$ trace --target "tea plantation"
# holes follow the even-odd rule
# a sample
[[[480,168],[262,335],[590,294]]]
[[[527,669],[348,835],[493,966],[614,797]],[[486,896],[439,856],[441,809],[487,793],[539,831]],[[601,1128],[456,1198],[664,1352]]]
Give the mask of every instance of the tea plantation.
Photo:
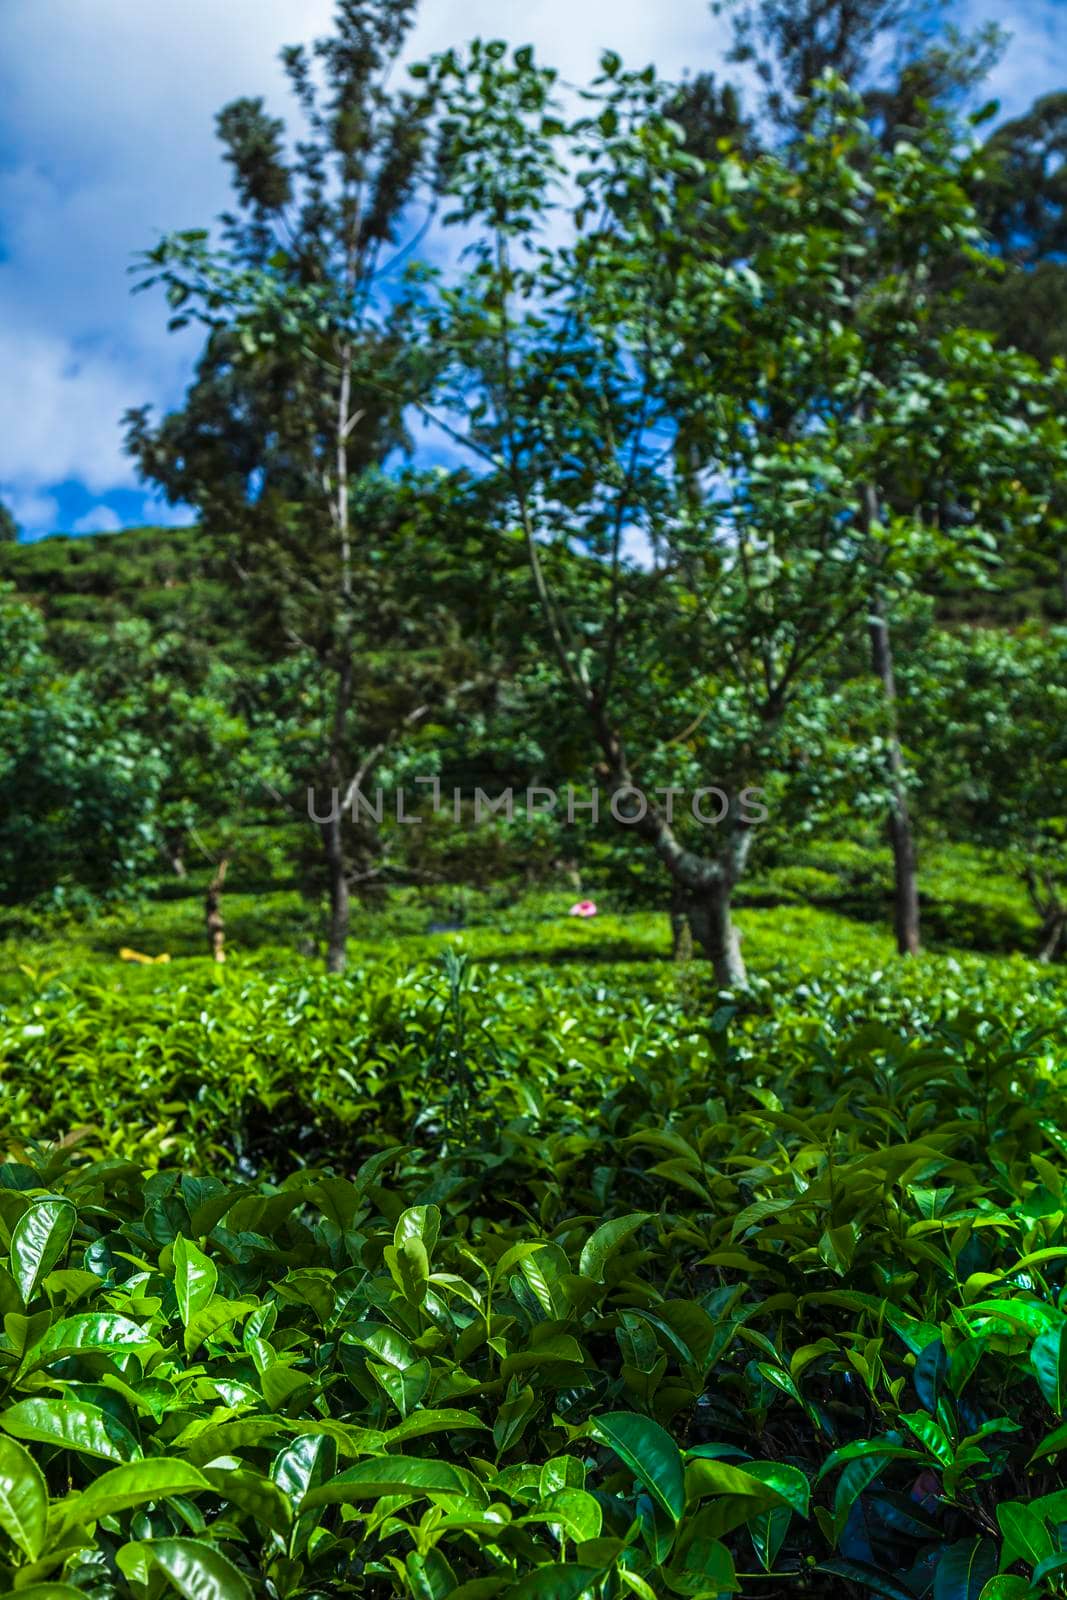
[[[360,0],[120,5],[0,3],[0,262],[9,313],[0,419],[0,1600],[1067,1600],[1067,91],[1058,87],[1054,0],[701,0],[512,6]]]
[[[1021,959],[928,955],[920,963],[864,958],[828,917],[782,909],[746,918],[756,976],[748,994],[717,994],[706,969],[659,960],[641,918],[541,927],[539,960],[524,929],[392,941],[339,978],[242,962],[131,969],[101,957],[65,974],[27,966],[0,1015],[0,1307],[0,1570],[6,1590],[24,1597],[407,1597],[750,1596],[1018,1597],[1061,1593],[1067,1570],[1066,1095],[1061,1068],[1067,978]]]

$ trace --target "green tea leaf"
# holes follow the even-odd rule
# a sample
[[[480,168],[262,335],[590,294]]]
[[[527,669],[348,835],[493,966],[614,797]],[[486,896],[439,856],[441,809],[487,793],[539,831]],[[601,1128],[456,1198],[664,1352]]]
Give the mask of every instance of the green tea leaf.
[[[560,1525],[565,1537],[579,1543],[598,1538],[602,1527],[602,1512],[599,1502],[590,1494],[575,1488],[562,1488],[551,1493],[538,1502],[531,1512],[519,1520],[523,1522],[541,1521]]]
[[[1038,1335],[1031,1348],[1030,1357],[1040,1387],[1045,1398],[1056,1413],[1062,1416],[1067,1408],[1067,1327],[1061,1326]]]
[[[739,1585],[731,1555],[727,1547],[709,1531],[709,1518],[700,1512],[688,1534],[684,1534],[673,1559],[663,1575],[672,1592],[683,1595],[730,1595],[737,1592]]]
[[[292,1505],[280,1487],[269,1479],[253,1471],[231,1467],[220,1468],[207,1467],[203,1476],[222,1498],[250,1515],[264,1527],[284,1538],[290,1533],[293,1522]]]
[[[292,1507],[299,1507],[311,1490],[320,1488],[332,1478],[336,1470],[338,1451],[336,1441],[327,1435],[306,1433],[296,1438],[276,1456],[271,1468],[271,1479]],[[292,1531],[289,1554],[294,1559],[299,1559],[304,1553],[315,1526],[315,1519],[310,1516],[299,1517]]]
[[[955,1458],[952,1446],[942,1427],[924,1412],[903,1414],[900,1419],[923,1444],[933,1457],[944,1466],[950,1466]]]
[[[879,1600],[915,1600],[914,1591],[905,1588],[884,1572],[860,1562],[836,1558],[816,1566],[815,1571],[843,1578],[859,1586],[863,1594],[877,1596]]]
[[[579,1270],[581,1274],[602,1283],[604,1277],[604,1268],[614,1252],[650,1218],[651,1214],[642,1212],[629,1214],[603,1223],[588,1239],[581,1252]]]
[[[437,1205],[411,1206],[401,1214],[394,1231],[394,1246],[399,1250],[408,1239],[417,1239],[423,1245],[428,1261],[432,1258],[440,1234],[441,1224],[441,1211]]]
[[[15,1404],[0,1415],[0,1427],[17,1438],[49,1444],[94,1457],[118,1461],[130,1461],[138,1452],[130,1444],[128,1435],[107,1413],[93,1405],[73,1399],[29,1398]]]
[[[588,1431],[615,1452],[674,1522],[680,1521],[685,1505],[685,1471],[681,1455],[673,1440],[660,1425],[648,1418],[633,1413],[617,1412],[593,1420],[588,1426]]]
[[[1036,1301],[1018,1298],[975,1302],[962,1309],[968,1317],[983,1316],[1000,1320],[1012,1327],[1022,1328],[1037,1335],[1062,1325],[1062,1314]]]
[[[398,1456],[378,1456],[347,1470],[326,1484],[307,1493],[298,1507],[301,1513],[326,1504],[351,1503],[397,1494],[468,1496],[478,1493],[477,1479],[463,1468],[445,1462]]]
[[[996,1517],[1004,1538],[1000,1561],[1001,1569],[1006,1568],[1019,1559],[1024,1559],[1032,1567],[1055,1552],[1051,1537],[1043,1521],[1026,1505],[1018,1502],[1004,1502],[996,1506]]]
[[[172,1253],[174,1272],[174,1286],[183,1325],[188,1328],[196,1316],[203,1311],[214,1294],[217,1285],[218,1273],[214,1263],[200,1251],[196,1245],[188,1241],[179,1233],[173,1242]]]
[[[540,1566],[518,1583],[503,1591],[504,1600],[577,1600],[588,1593],[592,1587],[603,1575],[600,1569],[567,1563]]]
[[[157,1342],[149,1331],[123,1316],[109,1313],[84,1313],[63,1319],[49,1328],[40,1341],[27,1352],[19,1373],[23,1375],[57,1360],[80,1355],[97,1353],[117,1355],[156,1346]]]
[[[31,1562],[38,1560],[44,1547],[47,1528],[48,1506],[48,1492],[42,1473],[28,1452],[12,1439],[0,1437],[0,1527]]]
[[[748,1476],[764,1485],[780,1497],[782,1501],[801,1516],[807,1517],[810,1498],[810,1487],[807,1477],[800,1469],[783,1463],[761,1461],[745,1462],[744,1471]]]
[[[17,1600],[85,1600],[85,1591],[62,1582],[45,1582],[21,1588],[4,1596],[2,1600],[8,1600],[17,1595]]]
[[[191,1464],[174,1459],[155,1457],[115,1468],[102,1474],[85,1490],[58,1503],[57,1510],[64,1525],[83,1524],[141,1505],[212,1488],[209,1480]]]
[[[990,1539],[977,1538],[957,1542],[948,1546],[942,1551],[937,1567],[934,1581],[933,1600],[978,1600],[985,1585],[996,1573],[998,1564],[998,1550],[995,1542]]]
[[[766,1503],[773,1503],[781,1498],[778,1491],[747,1471],[722,1460],[697,1457],[690,1459],[685,1471],[686,1498],[691,1502],[710,1495],[731,1495],[751,1498]]]
[[[32,1201],[15,1226],[11,1233],[10,1258],[11,1270],[26,1306],[30,1304],[41,1281],[64,1255],[77,1219],[76,1209],[70,1201],[59,1197],[50,1196]]]
[[[116,1556],[117,1565],[132,1582],[145,1582],[152,1569],[162,1572],[170,1586],[185,1600],[253,1600],[253,1592],[247,1580],[226,1556],[206,1542],[198,1539],[181,1537],[129,1543],[120,1548]]]

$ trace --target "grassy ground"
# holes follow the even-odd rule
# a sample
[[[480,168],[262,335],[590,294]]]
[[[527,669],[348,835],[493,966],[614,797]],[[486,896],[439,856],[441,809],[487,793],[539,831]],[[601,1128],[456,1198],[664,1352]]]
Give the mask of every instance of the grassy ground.
[[[663,962],[670,960],[668,919],[662,910],[627,911],[612,894],[594,891],[601,913],[593,920],[568,917],[575,891],[569,887],[517,895],[503,886],[482,890],[438,888],[431,891],[397,889],[383,902],[354,908],[351,956],[354,963],[372,959],[384,946],[417,964],[451,946],[482,962],[580,965]],[[0,927],[0,997],[9,999],[49,973],[67,979],[89,977],[113,987],[149,989],[204,969],[206,958],[202,904],[205,873],[194,873],[186,881],[162,880],[133,900],[80,917],[14,913]],[[749,966],[758,976],[774,971],[783,959],[829,978],[839,969],[876,968],[896,960],[888,925],[889,871],[884,852],[841,844],[810,851],[802,861],[755,878],[740,898],[738,916]],[[930,953],[955,958],[982,956],[998,961],[1028,955],[1034,944],[1033,918],[1017,882],[992,872],[978,854],[955,846],[930,854],[924,864],[924,927]],[[225,904],[230,966],[293,973],[319,962],[321,919],[295,889],[274,883],[242,884],[238,875]],[[143,966],[120,959],[124,947],[169,962]]]

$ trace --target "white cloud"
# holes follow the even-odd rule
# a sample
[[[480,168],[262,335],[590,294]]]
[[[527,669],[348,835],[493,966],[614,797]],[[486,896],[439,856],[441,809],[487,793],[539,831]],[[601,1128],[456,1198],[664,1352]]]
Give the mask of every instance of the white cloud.
[[[658,6],[643,0],[523,0],[428,0],[422,8],[413,43],[414,53],[440,50],[475,37],[503,37],[515,44],[533,42],[545,63],[558,67],[564,75],[582,82],[594,72],[603,49],[615,49],[629,66],[640,67],[654,60],[662,75],[679,76],[687,69],[697,71],[718,65],[727,24],[711,16],[707,0],[667,0]]]
[[[996,22],[1009,37],[1004,57],[995,67],[986,88],[987,95],[1000,100],[1003,116],[1018,116],[1040,95],[1063,86],[1067,56],[1067,12],[1059,0],[1029,0],[1007,8],[1001,0],[967,0],[963,10],[967,28],[976,28],[987,22]]]
[[[181,504],[174,505],[154,496],[148,496],[145,505],[145,517],[146,525],[165,527],[187,527],[195,522],[195,515],[188,506]]]
[[[96,506],[74,522],[71,531],[76,534],[83,534],[103,532],[117,532],[122,526],[122,521],[111,507],[102,504]]]
[[[0,479],[28,489],[36,482],[54,484],[72,478],[80,478],[93,493],[134,483],[132,465],[122,454],[118,417],[136,393],[139,380],[134,357],[103,349],[80,349],[77,343],[39,331],[0,324]]]
[[[22,520],[39,529],[57,509],[49,489],[73,477],[97,496],[135,482],[122,451],[119,418],[130,405],[176,401],[196,347],[196,335],[168,336],[158,296],[130,297],[127,266],[163,230],[204,224],[224,205],[228,184],[212,130],[216,110],[235,94],[264,94],[278,113],[291,110],[276,54],[283,44],[320,34],[329,23],[333,0],[100,0],[0,0],[0,478],[31,512]],[[589,77],[604,46],[616,48],[632,66],[653,59],[669,77],[720,65],[726,21],[713,19],[705,0],[442,0],[424,0],[411,52],[421,55],[479,34],[532,43],[572,81]],[[1057,0],[1027,0],[1006,20],[999,0],[963,0],[968,21],[995,14],[1016,36],[993,85],[1011,114],[1057,82],[1067,11]]]
[[[1,498],[10,510],[20,528],[26,536],[33,537],[55,530],[59,513],[58,503],[52,495],[15,484],[4,484]]]
[[[95,495],[136,483],[131,463],[122,454],[120,418],[127,407],[151,401],[163,406],[178,399],[196,347],[195,335],[169,337],[158,297],[131,297],[128,265],[164,231],[209,221],[226,200],[226,174],[214,140],[213,115],[237,94],[266,92],[281,103],[277,49],[328,22],[331,0],[184,0],[179,8],[159,0],[94,0],[2,0],[0,7],[0,449],[0,479],[34,509],[25,526],[39,532],[46,520],[40,489],[76,478]]]

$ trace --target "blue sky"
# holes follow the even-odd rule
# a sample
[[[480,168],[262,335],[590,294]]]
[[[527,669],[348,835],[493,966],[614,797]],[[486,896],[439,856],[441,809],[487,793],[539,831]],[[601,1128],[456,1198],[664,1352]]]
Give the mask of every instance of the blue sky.
[[[162,305],[150,296],[130,297],[127,266],[163,230],[205,225],[225,203],[226,185],[211,129],[215,110],[238,93],[265,93],[280,112],[287,109],[276,58],[280,45],[311,37],[329,24],[330,0],[83,0],[0,0],[0,491],[31,538],[55,531],[93,532],[151,521],[187,521],[145,494],[121,450],[120,416],[128,406],[150,402],[164,408],[179,401],[196,352],[196,336],[167,335]],[[725,29],[701,0],[424,0],[414,51],[419,54],[480,34],[529,41],[574,80],[589,73],[602,47],[611,46],[635,65],[652,59],[669,76],[719,63]],[[1012,34],[1011,44],[990,85],[1008,115],[1067,80],[1067,0],[1022,0],[1006,9],[994,0],[966,0],[956,15],[968,27],[993,18]]]

